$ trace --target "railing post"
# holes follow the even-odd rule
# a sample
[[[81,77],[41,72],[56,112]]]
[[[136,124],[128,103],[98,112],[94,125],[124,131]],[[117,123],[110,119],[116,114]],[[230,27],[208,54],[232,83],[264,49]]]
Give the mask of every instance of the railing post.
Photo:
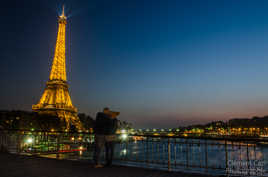
[[[19,131],[17,134],[17,152],[18,154],[21,153],[21,135]]]
[[[129,159],[128,156],[129,152],[128,154],[129,149],[127,148],[129,148],[128,143],[129,143],[129,139],[127,139],[125,143],[126,143],[125,146],[126,152],[124,161],[125,159],[127,161]]]
[[[225,140],[225,163],[226,173],[228,177],[228,151],[227,140]]]
[[[247,161],[248,167],[247,165],[248,169],[247,168],[248,172],[248,176],[250,176],[250,169],[249,158],[249,154],[248,145],[248,141],[247,143]]]
[[[207,139],[205,141],[205,166],[207,172],[208,169],[208,152]]]
[[[198,144],[199,150],[198,148],[199,152],[199,160],[200,158],[199,164],[200,162],[199,167],[202,168],[202,157],[201,159],[202,155],[200,149],[203,150],[202,149],[202,147],[200,139],[199,140]],[[201,147],[201,148],[200,148],[200,147]]]
[[[0,128],[0,151],[3,151],[4,149],[4,130],[3,132]],[[2,150],[2,148],[3,148],[3,149]]]
[[[162,164],[166,165],[164,164],[166,164],[165,160],[166,158],[165,147],[165,143],[163,140],[162,147]]]
[[[189,166],[189,155],[188,150],[189,152],[188,146],[189,148],[188,143],[189,145],[188,140],[188,139],[185,140],[186,144],[186,165],[187,169]]]
[[[46,136],[47,144],[48,152],[50,152],[50,148],[49,145],[50,147],[49,138],[49,133],[47,131],[46,134],[47,138]]]
[[[33,132],[34,140],[33,138],[33,143],[34,147],[32,148],[35,150],[33,150],[36,155],[37,151],[36,149],[37,139],[37,133],[35,132]]]
[[[161,158],[160,149],[160,140],[157,141],[157,146],[156,153],[158,154],[157,157],[157,163],[160,163],[160,156]]]
[[[154,163],[154,142],[155,142],[153,138],[152,137],[151,146],[151,162]]]
[[[136,144],[135,142],[136,146],[136,151],[135,156],[135,160],[138,161],[139,157],[138,159],[139,150],[140,152],[139,145],[139,141],[136,140]]]
[[[57,146],[56,151],[57,151],[56,154],[56,158],[59,158],[60,142],[60,133],[56,133],[56,148]]]
[[[47,133],[43,132],[43,135],[42,140],[44,145],[45,143],[45,147],[43,147],[42,152],[45,152],[46,150],[47,143],[46,142],[46,134]]]
[[[7,150],[8,152],[8,133],[7,133],[3,130],[0,129],[0,153],[2,151],[6,151]]]
[[[149,159],[149,140],[148,139],[150,138],[146,137],[146,163],[148,167]]]
[[[175,137],[174,147],[173,145],[174,149],[174,165],[176,168],[176,163],[177,153],[176,155],[177,148],[177,144],[176,139]]]
[[[171,156],[170,143],[170,138],[168,138],[168,171],[172,170],[171,169]]]

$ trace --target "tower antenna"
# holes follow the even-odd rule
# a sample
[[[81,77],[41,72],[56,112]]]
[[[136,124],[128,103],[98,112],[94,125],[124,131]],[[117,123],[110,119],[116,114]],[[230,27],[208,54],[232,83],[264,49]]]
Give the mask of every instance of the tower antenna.
[[[63,8],[62,12],[62,16],[65,16],[64,11],[64,5],[63,3],[63,7],[62,10]]]

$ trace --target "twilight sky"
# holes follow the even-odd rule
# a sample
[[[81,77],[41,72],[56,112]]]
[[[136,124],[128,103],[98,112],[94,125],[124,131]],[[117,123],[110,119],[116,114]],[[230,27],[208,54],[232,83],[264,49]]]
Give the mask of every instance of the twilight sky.
[[[119,118],[133,123],[135,127],[174,127],[196,123],[204,123],[214,120],[227,120],[234,117],[243,117],[268,115],[268,0],[262,0],[132,0],[68,0],[64,1],[56,0],[14,0],[1,2],[0,13],[1,26],[0,31],[0,80],[1,84],[0,101],[0,109],[14,109],[31,110],[31,105],[38,102],[48,79],[54,53],[57,31],[57,16],[60,12],[61,3],[65,2],[69,16],[67,28],[67,75],[70,86],[70,92],[73,103],[80,111],[95,117],[96,112],[107,106],[122,113]]]

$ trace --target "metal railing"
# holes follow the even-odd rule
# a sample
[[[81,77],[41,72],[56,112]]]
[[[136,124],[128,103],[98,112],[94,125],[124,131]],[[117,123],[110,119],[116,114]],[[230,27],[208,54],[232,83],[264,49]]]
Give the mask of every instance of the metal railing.
[[[186,169],[207,172],[211,170],[216,170],[220,173],[228,173],[227,169],[229,164],[235,161],[248,162],[254,160],[260,160],[265,161],[265,154],[255,142],[249,141],[242,141],[218,140],[203,139],[181,138],[164,136],[160,137],[146,136],[136,136],[142,138],[139,141],[130,139],[129,141],[123,142],[117,145],[115,158],[121,161],[137,162],[149,167],[156,167],[171,170],[177,170]]]
[[[73,132],[51,131],[41,131],[19,130],[0,130],[0,147],[5,147],[9,152],[14,153],[25,153],[34,154],[39,155],[37,154],[65,153],[77,151],[85,151],[88,146],[92,146],[94,141],[94,135],[86,132]]]
[[[128,137],[123,139],[118,138],[116,145],[114,156],[116,163],[127,165],[132,165],[153,168],[160,168],[168,170],[187,170],[208,173],[212,171],[222,174],[229,174],[228,170],[232,164],[232,162],[238,161],[250,163],[251,161],[260,160],[264,162],[263,171],[267,175],[268,165],[266,157],[268,157],[268,146],[256,144],[258,142],[247,140],[240,140],[222,139],[218,140],[206,139],[201,139],[163,136],[159,137],[142,135],[128,135]],[[71,153],[76,155],[72,156],[72,158],[82,159],[79,157],[84,156],[88,159],[92,159],[94,148],[94,135],[86,132],[76,132],[36,131],[0,130],[0,147],[4,146],[12,153],[24,154],[45,155],[54,154],[56,158],[61,154]],[[248,173],[250,173],[249,169],[254,167],[248,166]],[[61,158],[68,158],[67,155]],[[247,170],[244,167],[240,169]]]

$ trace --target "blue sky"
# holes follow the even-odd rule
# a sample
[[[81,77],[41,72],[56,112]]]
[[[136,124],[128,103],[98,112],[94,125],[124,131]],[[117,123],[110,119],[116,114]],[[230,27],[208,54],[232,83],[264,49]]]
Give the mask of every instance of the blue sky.
[[[268,69],[268,1],[226,0],[222,1],[206,0],[145,0],[75,1],[64,1],[69,15],[67,29],[67,67],[71,96],[73,103],[80,111],[95,117],[96,112],[107,106],[122,113],[119,118],[133,123],[135,127],[175,127],[195,123],[204,123],[214,120],[227,120],[234,117],[246,117],[267,115],[268,99]],[[0,35],[1,80],[0,109],[16,109],[31,110],[31,105],[37,103],[48,79],[53,56],[57,30],[57,16],[63,1],[8,1],[2,4],[0,15],[1,22]]]

